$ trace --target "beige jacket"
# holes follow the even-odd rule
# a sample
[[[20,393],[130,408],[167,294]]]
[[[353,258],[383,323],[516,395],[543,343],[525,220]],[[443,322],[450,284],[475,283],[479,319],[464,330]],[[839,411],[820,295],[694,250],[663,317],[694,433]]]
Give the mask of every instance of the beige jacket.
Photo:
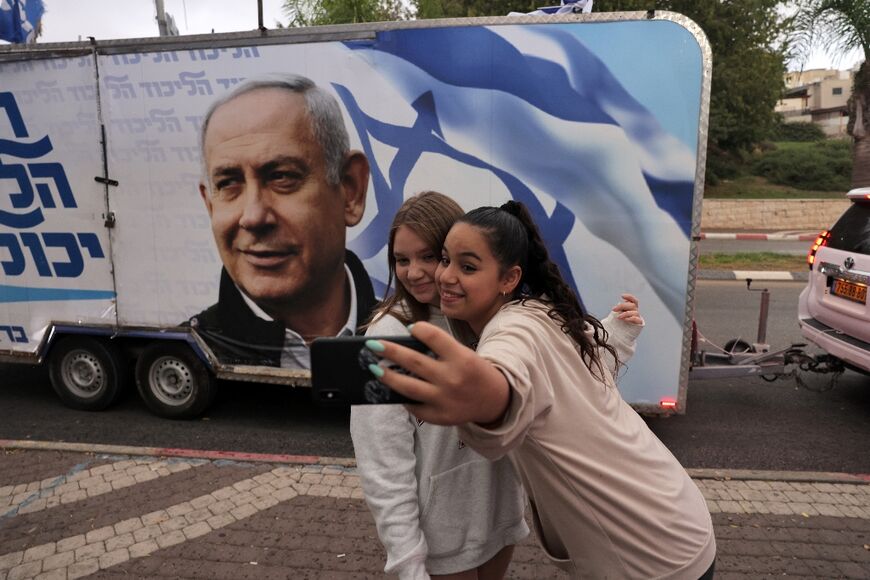
[[[611,374],[606,371],[603,382],[589,372],[572,340],[547,316],[545,306],[530,300],[524,305],[513,303],[502,308],[485,327],[476,351],[504,373],[512,389],[512,400],[503,423],[490,431],[475,425],[464,425],[459,432],[464,441],[491,460],[508,453],[518,472],[531,501],[537,534],[551,559],[578,578],[698,579],[709,567],[715,556],[715,542],[711,520],[704,498],[684,469],[632,408],[620,396]],[[633,353],[635,340],[642,327],[618,321],[613,314],[603,321],[610,335],[608,343],[616,348],[623,362]]]

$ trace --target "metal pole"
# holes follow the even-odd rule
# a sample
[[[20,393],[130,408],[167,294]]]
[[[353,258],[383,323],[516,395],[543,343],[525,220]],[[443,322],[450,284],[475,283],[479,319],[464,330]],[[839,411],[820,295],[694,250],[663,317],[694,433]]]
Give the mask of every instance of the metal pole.
[[[761,300],[758,329],[757,338],[757,342],[760,344],[766,344],[766,334],[768,318],[770,295],[769,291],[766,288],[761,291]]]
[[[257,0],[258,16],[258,28],[261,32],[265,30],[263,19],[263,5],[262,0]]]
[[[155,5],[157,13],[157,20],[159,32],[159,36],[163,37],[169,35],[165,13],[163,0],[155,0]]]

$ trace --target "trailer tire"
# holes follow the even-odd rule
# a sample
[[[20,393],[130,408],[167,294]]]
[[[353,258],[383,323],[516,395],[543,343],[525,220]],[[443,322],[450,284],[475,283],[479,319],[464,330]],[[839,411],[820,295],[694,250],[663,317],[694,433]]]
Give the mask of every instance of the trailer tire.
[[[750,343],[738,338],[729,340],[725,343],[724,348],[725,351],[730,354],[742,354],[755,352],[754,347]]]
[[[126,366],[121,352],[115,345],[103,339],[86,336],[66,336],[53,345],[49,357],[49,377],[53,388],[64,404],[75,409],[91,411],[99,411],[105,409],[115,402],[122,392]]]
[[[182,419],[191,418],[201,415],[213,402],[216,392],[215,380],[207,367],[191,350],[186,344],[175,342],[158,342],[146,348],[139,356],[136,365],[135,372],[137,387],[142,399],[151,411],[161,417],[173,419]]]

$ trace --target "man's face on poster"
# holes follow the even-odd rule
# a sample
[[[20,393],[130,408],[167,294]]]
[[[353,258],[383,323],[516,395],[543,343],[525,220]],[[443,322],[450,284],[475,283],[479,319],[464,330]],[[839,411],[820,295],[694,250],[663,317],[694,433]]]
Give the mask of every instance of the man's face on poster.
[[[263,307],[276,306],[291,300],[302,305],[316,298],[343,273],[346,228],[359,222],[363,212],[365,199],[350,192],[344,175],[338,184],[329,183],[324,153],[315,137],[303,96],[279,88],[262,88],[243,94],[218,107],[210,119],[203,146],[208,182],[199,187],[209,213],[218,250],[229,275],[244,292]]]

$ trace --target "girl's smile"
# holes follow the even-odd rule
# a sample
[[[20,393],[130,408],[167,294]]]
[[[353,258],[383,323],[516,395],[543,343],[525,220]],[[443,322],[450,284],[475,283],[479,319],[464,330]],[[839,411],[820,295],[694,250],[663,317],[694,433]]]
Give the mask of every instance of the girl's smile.
[[[486,324],[505,302],[519,280],[517,266],[504,272],[489,247],[487,240],[478,228],[469,224],[460,222],[454,225],[448,234],[443,247],[441,260],[436,273],[442,310],[448,317],[468,322],[474,332],[479,335]]]

